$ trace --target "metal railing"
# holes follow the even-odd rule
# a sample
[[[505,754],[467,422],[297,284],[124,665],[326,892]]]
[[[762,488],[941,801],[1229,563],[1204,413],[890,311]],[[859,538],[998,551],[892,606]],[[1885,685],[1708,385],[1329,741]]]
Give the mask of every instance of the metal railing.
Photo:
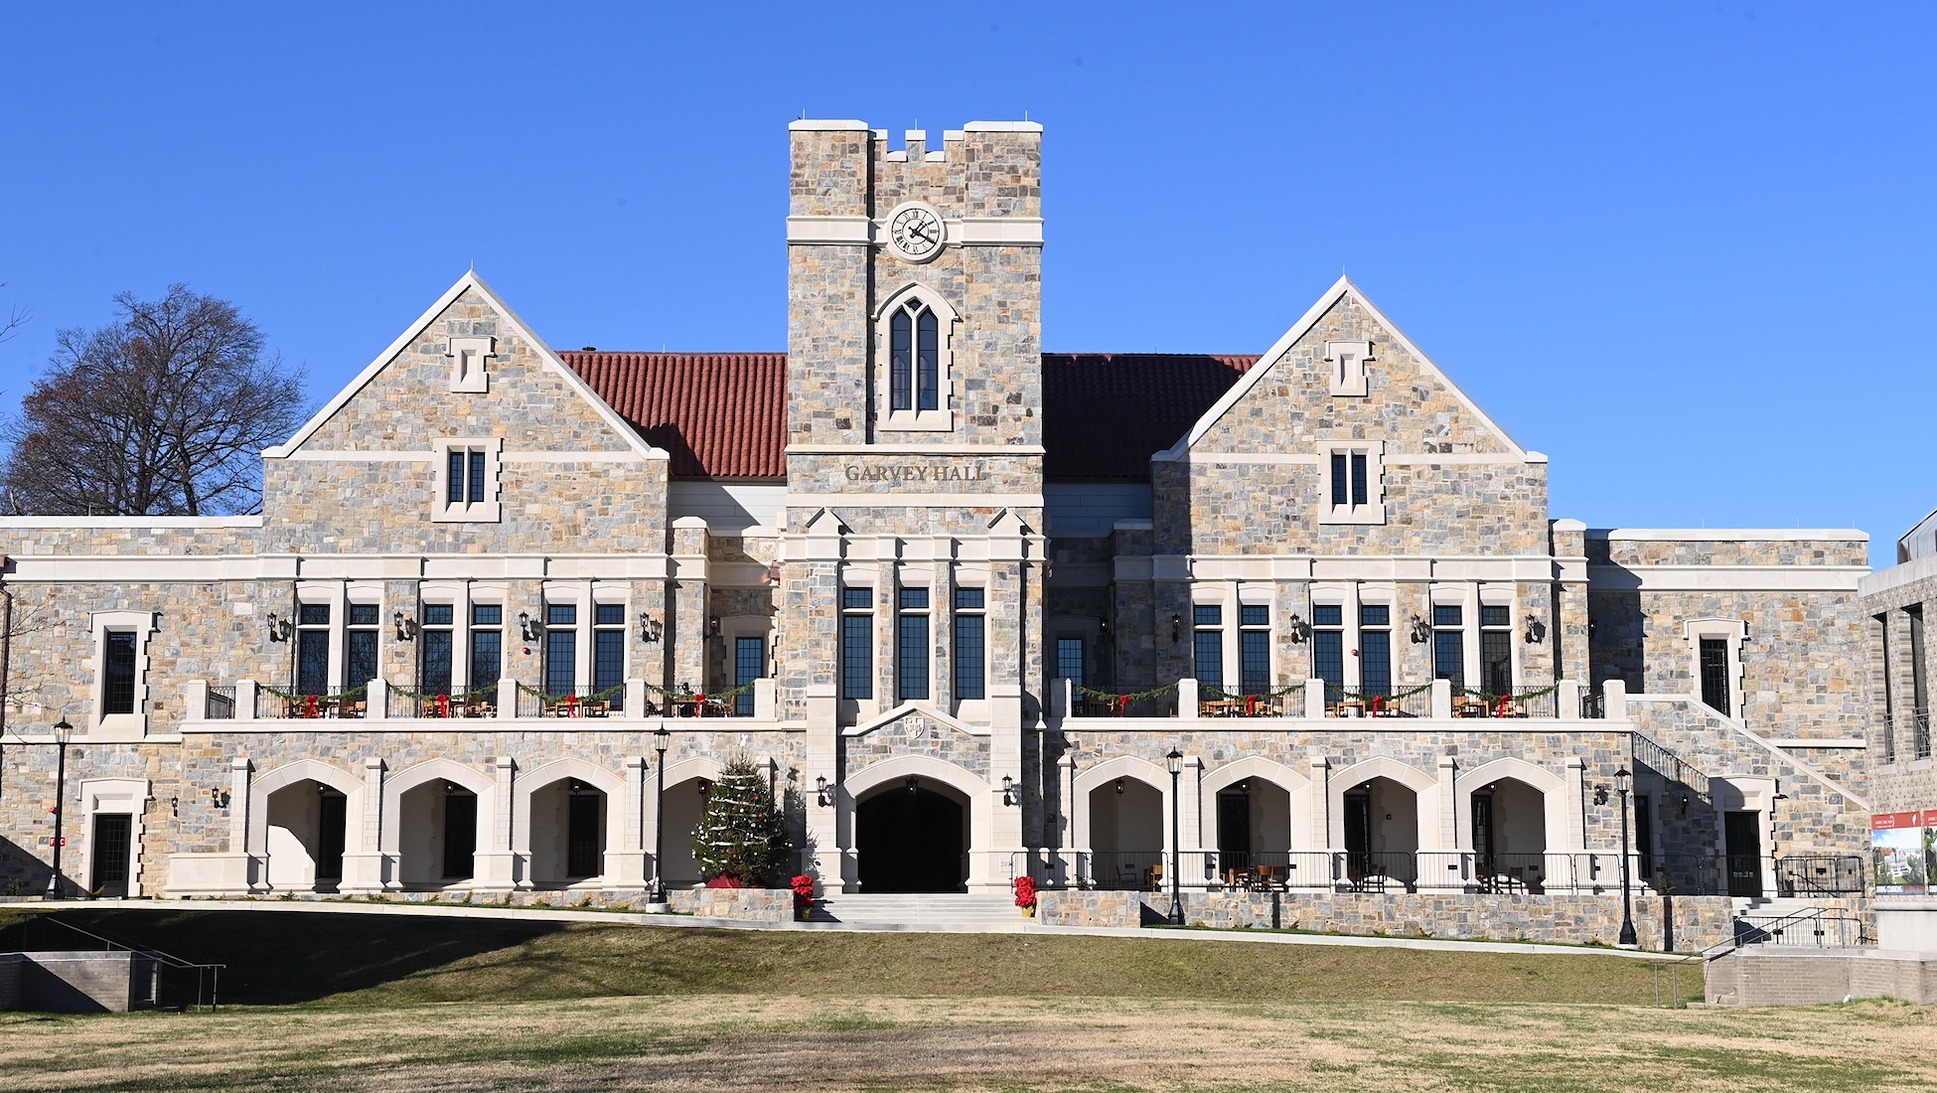
[[[1914,709],[1910,711],[1913,731],[1913,754],[1916,759],[1930,758],[1932,754],[1930,715],[1928,709]]]
[[[1775,858],[1775,872],[1778,894],[1785,897],[1804,897],[1822,895],[1861,894],[1866,890],[1867,862],[1861,855],[1799,855]]]
[[[197,963],[154,949],[78,927],[58,915],[34,915],[31,924],[51,924],[101,943],[105,952],[124,950],[152,960],[158,965],[155,976],[147,986],[146,997],[139,1000],[151,1006],[161,1006],[162,986],[160,968],[195,973],[194,1002],[183,1001],[181,1009],[188,1010],[216,1012],[219,1004],[219,974],[228,965],[217,963]]]
[[[600,718],[609,717],[623,708],[623,688],[606,687],[602,688],[581,684],[559,692],[536,693],[531,689],[521,685],[516,688],[515,715],[521,718]]]
[[[1662,777],[1686,787],[1695,795],[1705,797],[1709,794],[1709,780],[1706,774],[1674,753],[1641,733],[1631,731],[1631,758],[1635,763],[1646,766]]]
[[[392,718],[450,719],[455,718],[490,718],[496,716],[497,689],[494,685],[469,692],[428,694],[393,687],[386,693],[386,716]]]
[[[1861,920],[1818,908],[1783,916],[1742,915],[1736,919],[1736,938],[1738,945],[1760,944],[1793,947],[1853,947],[1864,943],[1868,939]]]
[[[1605,719],[1605,695],[1597,690],[1590,689],[1583,691],[1580,695],[1580,718],[1595,720]]]
[[[233,720],[236,715],[236,691],[234,686],[222,687],[210,683],[207,689],[206,717],[210,719]]]
[[[258,693],[256,717],[260,719],[330,719],[345,718],[360,719],[366,717],[367,705],[363,690],[322,694],[308,694],[293,692],[279,695],[265,688]]]

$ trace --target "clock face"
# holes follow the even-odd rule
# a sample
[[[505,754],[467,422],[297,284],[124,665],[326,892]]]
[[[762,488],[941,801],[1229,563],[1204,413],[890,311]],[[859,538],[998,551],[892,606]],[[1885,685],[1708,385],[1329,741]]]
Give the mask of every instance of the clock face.
[[[910,260],[925,260],[939,253],[943,238],[943,226],[939,217],[933,209],[920,205],[908,205],[898,210],[891,216],[889,224],[889,241],[896,251]]]

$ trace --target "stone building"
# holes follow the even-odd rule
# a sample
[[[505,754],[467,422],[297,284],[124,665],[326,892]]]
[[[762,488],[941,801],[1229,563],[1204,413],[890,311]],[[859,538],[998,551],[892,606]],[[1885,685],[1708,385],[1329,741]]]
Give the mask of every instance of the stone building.
[[[989,122],[902,143],[855,121],[793,123],[785,354],[555,352],[474,274],[462,277],[266,463],[261,516],[189,519],[10,518],[0,522],[14,621],[0,818],[9,841],[0,872],[29,889],[47,884],[58,719],[74,724],[62,796],[67,878],[86,890],[164,897],[284,893],[547,893],[619,902],[698,880],[688,843],[707,783],[735,753],[768,765],[812,871],[828,892],[1003,891],[1025,871],[1053,890],[1187,891],[1200,918],[1244,918],[1265,894],[1316,923],[1613,940],[1625,814],[1636,886],[1684,899],[1861,898],[1868,816],[1862,675],[1861,532],[1595,529],[1548,513],[1546,457],[1519,445],[1347,279],[1332,285],[1258,356],[1045,353],[1042,348],[1040,126]]]
[[[1937,951],[1937,891],[1931,884],[1937,869],[1937,764],[1933,758],[1929,695],[1937,653],[1926,638],[1926,617],[1937,610],[1937,514],[1929,514],[1897,542],[1897,565],[1866,576],[1860,585],[1867,638],[1870,756],[1874,782],[1873,863],[1879,943],[1890,949]]]

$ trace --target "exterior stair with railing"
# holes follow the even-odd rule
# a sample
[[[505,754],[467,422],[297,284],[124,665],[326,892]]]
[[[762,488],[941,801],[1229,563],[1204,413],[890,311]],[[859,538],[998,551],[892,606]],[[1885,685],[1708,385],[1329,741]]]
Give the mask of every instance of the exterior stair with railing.
[[[925,932],[1015,932],[1028,922],[1009,894],[909,893],[833,893],[818,901],[806,924],[842,925],[849,928],[869,930]]]

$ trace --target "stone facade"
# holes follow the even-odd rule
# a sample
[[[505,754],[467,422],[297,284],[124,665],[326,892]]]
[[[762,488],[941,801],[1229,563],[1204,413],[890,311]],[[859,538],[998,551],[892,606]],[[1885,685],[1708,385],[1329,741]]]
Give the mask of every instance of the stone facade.
[[[1519,446],[1347,279],[1333,286],[1131,483],[1050,482],[1042,343],[1040,126],[983,122],[900,146],[858,122],[800,122],[791,127],[785,404],[723,408],[710,429],[755,412],[784,417],[783,480],[739,481],[767,522],[714,519],[674,503],[672,456],[649,442],[663,406],[623,417],[473,274],[461,279],[291,441],[267,453],[263,515],[228,519],[0,519],[14,617],[0,805],[0,879],[37,892],[48,884],[60,718],[76,725],[59,798],[68,885],[161,896],[328,894],[634,905],[654,882],[696,882],[689,839],[709,781],[737,753],[764,763],[802,854],[823,887],[1003,890],[1025,869],[1045,884],[1045,918],[1121,918],[1168,867],[1207,917],[1259,924],[1245,882],[1296,880],[1272,905],[1329,928],[1461,936],[1604,937],[1626,818],[1636,890],[1666,887],[1691,916],[1724,889],[1783,889],[1809,863],[1861,855],[1866,834],[1864,615],[1853,597],[1866,545],[1860,533],[1596,530],[1548,512],[1546,456]],[[1149,514],[1055,538],[1052,485],[1079,507]],[[933,216],[931,250],[909,251],[899,225],[910,211]]]

